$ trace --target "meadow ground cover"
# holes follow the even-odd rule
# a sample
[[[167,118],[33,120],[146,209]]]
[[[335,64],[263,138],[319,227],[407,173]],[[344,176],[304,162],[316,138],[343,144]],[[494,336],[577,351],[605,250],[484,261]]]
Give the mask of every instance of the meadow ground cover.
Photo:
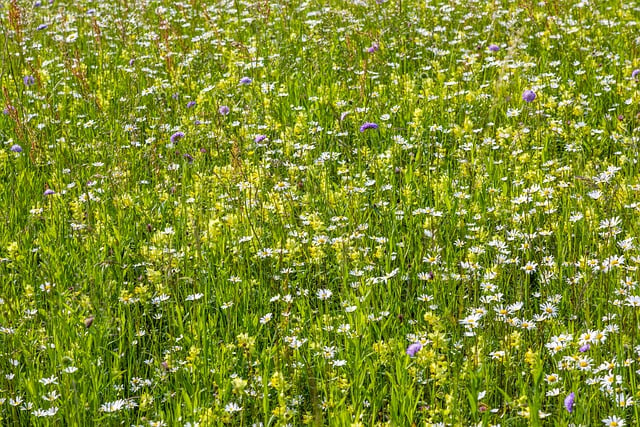
[[[0,135],[0,425],[269,426],[552,425],[619,426],[640,424],[639,250],[640,4],[636,1],[413,0],[293,1],[42,0],[37,2],[12,0],[0,3],[1,98]]]

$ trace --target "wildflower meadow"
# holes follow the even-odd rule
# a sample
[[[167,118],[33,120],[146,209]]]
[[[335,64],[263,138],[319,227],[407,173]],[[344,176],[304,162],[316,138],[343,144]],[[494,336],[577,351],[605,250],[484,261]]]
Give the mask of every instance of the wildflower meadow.
[[[637,0],[180,0],[0,0],[0,426],[356,426],[640,426],[640,4]]]

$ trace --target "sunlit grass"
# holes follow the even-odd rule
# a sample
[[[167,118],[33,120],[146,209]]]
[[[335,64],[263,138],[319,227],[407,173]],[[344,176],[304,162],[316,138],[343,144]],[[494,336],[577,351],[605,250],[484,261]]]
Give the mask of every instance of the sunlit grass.
[[[640,171],[637,163],[640,122],[638,5],[633,2],[390,1],[312,2],[132,2],[46,1],[31,3],[15,1],[1,3],[0,213],[0,417],[3,425],[354,425],[597,425],[618,426],[639,424],[638,252]]]

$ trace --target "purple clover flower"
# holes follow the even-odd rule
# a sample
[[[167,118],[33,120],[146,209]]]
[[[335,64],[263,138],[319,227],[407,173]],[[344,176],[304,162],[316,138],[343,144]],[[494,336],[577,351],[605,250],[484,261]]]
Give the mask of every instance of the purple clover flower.
[[[256,143],[259,143],[265,140],[267,137],[268,136],[264,135],[260,134],[262,135],[258,135],[254,138],[254,142]]]
[[[411,357],[415,357],[416,354],[421,350],[422,346],[422,344],[418,342],[411,344],[407,347],[406,351],[407,352],[405,353]]]
[[[500,48],[499,46],[495,44],[490,44],[488,48],[490,52],[497,52],[501,49]]]
[[[230,110],[231,109],[227,106],[225,105],[221,106],[220,106],[218,111],[221,115],[225,116],[229,114]]]
[[[55,191],[51,189],[46,189],[43,194],[45,195],[43,196],[47,196],[55,194]]]
[[[365,130],[372,129],[377,129],[380,127],[375,123],[370,122],[366,122],[359,128],[360,132],[364,132]]]
[[[634,69],[631,74],[631,77],[635,79],[637,79],[640,74],[640,69]]]
[[[29,75],[24,77],[23,80],[24,85],[29,86],[35,84],[35,80],[34,77]]]
[[[10,151],[17,153],[21,153],[23,150],[21,146],[17,144],[15,144],[11,146]]]
[[[185,134],[182,132],[175,132],[170,138],[171,143],[175,143],[181,139],[184,138]]]
[[[574,409],[575,405],[575,394],[576,393],[572,392],[565,397],[564,402],[564,406],[566,410],[570,413],[572,413]]]
[[[189,101],[186,106],[187,108],[191,108],[195,106],[196,104],[196,102],[194,101]]]
[[[526,90],[523,92],[522,99],[528,103],[533,102],[536,98],[536,94],[534,91],[530,90]]]
[[[242,77],[239,82],[242,85],[250,85],[248,84],[252,83],[252,79],[248,77]]]
[[[376,42],[374,42],[368,49],[367,47],[367,52],[369,53],[373,53],[379,50],[379,44]]]
[[[48,24],[41,24],[35,29],[39,31],[48,28]]]
[[[582,353],[587,352],[590,348],[590,344],[587,343],[580,347],[579,350]]]

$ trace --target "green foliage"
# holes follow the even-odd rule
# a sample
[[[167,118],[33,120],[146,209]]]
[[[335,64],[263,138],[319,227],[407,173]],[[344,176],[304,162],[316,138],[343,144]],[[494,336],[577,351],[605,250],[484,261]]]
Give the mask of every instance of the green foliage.
[[[268,426],[593,425],[639,425],[638,252],[640,93],[636,2],[607,1],[355,1],[304,2],[61,0],[29,4],[12,0],[0,4],[1,45],[0,190],[0,425]],[[564,398],[574,391],[576,404],[568,410]]]

